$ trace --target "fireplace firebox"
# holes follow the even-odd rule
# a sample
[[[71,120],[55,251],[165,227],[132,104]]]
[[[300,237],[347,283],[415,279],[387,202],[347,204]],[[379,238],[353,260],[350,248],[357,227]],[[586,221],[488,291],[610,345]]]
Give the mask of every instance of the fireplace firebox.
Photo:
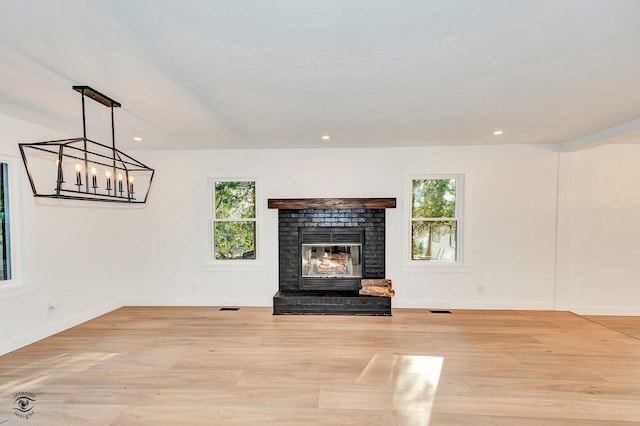
[[[303,228],[299,233],[301,259],[300,266],[300,290],[319,290],[358,291],[361,287],[363,264],[362,249],[364,241],[364,228]]]

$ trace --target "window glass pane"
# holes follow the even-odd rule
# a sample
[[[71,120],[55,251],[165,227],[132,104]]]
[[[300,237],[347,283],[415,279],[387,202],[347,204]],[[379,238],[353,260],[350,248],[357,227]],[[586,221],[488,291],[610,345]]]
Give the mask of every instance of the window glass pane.
[[[8,165],[4,163],[0,163],[0,257],[0,280],[7,280],[11,279],[11,269],[9,239],[9,214],[8,179]]]
[[[255,218],[255,181],[219,181],[215,183],[215,219],[232,219]]]
[[[418,221],[414,220],[412,223],[412,260],[419,260],[457,261],[456,248],[456,221]]]
[[[255,259],[256,224],[255,221],[227,221],[223,222],[215,222],[214,228],[215,250],[215,259],[219,260],[234,259]]]
[[[412,218],[455,218],[456,188],[456,183],[455,179],[414,179],[412,182]]]

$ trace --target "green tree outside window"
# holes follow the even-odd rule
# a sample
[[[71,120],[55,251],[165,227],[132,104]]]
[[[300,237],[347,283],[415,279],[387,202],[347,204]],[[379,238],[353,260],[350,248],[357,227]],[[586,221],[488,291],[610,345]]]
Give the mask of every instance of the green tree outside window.
[[[214,185],[214,214],[213,227],[215,260],[239,259],[256,259],[256,202],[255,181],[216,181]]]

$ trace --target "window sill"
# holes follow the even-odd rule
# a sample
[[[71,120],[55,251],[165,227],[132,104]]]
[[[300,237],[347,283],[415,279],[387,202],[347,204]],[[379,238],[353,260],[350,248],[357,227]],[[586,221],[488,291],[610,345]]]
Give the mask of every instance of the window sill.
[[[229,260],[231,261],[216,263],[211,263],[202,265],[203,271],[226,272],[251,272],[262,271],[266,270],[266,265],[263,263],[255,263],[255,261],[233,261]]]

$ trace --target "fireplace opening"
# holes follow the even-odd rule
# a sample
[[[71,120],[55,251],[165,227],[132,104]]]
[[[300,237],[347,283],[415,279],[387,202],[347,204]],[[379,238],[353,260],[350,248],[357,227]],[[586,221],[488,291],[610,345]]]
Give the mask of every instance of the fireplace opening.
[[[353,244],[333,245],[329,243],[322,243],[318,244],[302,244],[302,276],[307,278],[311,277],[328,278],[362,278],[361,248],[361,244]]]
[[[300,281],[299,285],[301,290],[324,290],[357,291],[361,288],[363,265],[362,247],[364,242],[364,230],[360,228],[302,228],[299,233],[300,239]]]

